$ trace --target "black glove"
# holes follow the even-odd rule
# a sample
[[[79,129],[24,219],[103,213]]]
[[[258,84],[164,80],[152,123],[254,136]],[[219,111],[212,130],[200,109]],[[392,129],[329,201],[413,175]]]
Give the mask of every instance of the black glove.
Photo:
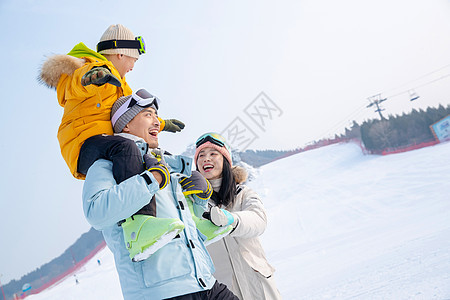
[[[164,128],[161,130],[175,133],[176,132],[180,132],[183,128],[184,130],[185,125],[184,123],[176,119],[166,119],[168,120],[164,120],[165,124]]]
[[[107,83],[120,87],[121,83],[119,79],[113,75],[109,69],[105,66],[98,66],[100,67],[95,67],[93,68],[89,71],[85,73],[81,79],[81,83],[84,87],[85,86],[92,84],[99,86],[101,86],[106,83]]]
[[[148,154],[144,154],[143,158],[145,163],[146,169],[151,172],[157,171],[161,176],[162,180],[160,184],[160,189],[162,189],[166,187],[170,182],[170,174],[168,169],[165,165],[160,163],[157,159]]]
[[[207,179],[199,172],[194,170],[192,172],[190,177],[186,177],[180,180],[180,184],[182,185],[183,193],[186,196],[194,193],[198,197],[203,200],[207,200],[211,197],[213,190],[211,185]]]

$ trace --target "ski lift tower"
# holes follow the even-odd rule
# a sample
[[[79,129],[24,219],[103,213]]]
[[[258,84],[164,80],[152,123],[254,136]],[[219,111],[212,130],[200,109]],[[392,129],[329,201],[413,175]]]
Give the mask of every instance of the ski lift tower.
[[[381,94],[378,94],[368,98],[370,104],[366,107],[369,108],[373,106],[376,106],[377,110],[376,108],[375,112],[378,112],[381,120],[385,119],[381,113],[381,111],[382,111],[386,110],[382,108],[381,109],[380,104],[383,102],[387,100],[387,98],[382,98]]]

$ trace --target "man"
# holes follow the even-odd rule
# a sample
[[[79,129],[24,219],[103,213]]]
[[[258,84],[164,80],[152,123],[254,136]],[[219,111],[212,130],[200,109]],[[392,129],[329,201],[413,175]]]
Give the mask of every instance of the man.
[[[214,268],[210,257],[196,228],[179,180],[191,174],[192,159],[180,156],[167,156],[158,147],[159,122],[157,112],[158,105],[155,97],[144,99],[140,97],[133,98],[134,94],[117,99],[112,109],[112,119],[116,122],[126,122],[120,135],[136,142],[144,155],[147,170],[118,184],[113,177],[111,161],[99,159],[88,169],[83,191],[83,205],[86,218],[95,229],[102,231],[106,242],[114,255],[123,295],[125,299],[237,299],[226,286],[217,282],[213,276]],[[148,203],[152,203],[158,218],[178,218],[184,223],[184,229],[172,240],[144,261],[134,262],[130,259],[121,226],[117,225],[120,221],[129,218]],[[205,179],[196,177],[190,189],[205,193]],[[207,200],[193,194],[195,209],[206,209]],[[140,227],[130,235],[139,235]]]

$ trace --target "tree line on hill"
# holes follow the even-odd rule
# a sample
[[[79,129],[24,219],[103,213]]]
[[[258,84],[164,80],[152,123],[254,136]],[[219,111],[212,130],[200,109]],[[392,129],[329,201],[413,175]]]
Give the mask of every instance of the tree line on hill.
[[[350,128],[346,128],[345,133],[339,136],[335,136],[336,139],[357,139],[361,141],[367,150],[373,153],[379,153],[386,149],[393,148],[397,148],[429,142],[436,140],[430,126],[449,115],[450,115],[450,104],[446,107],[440,105],[436,108],[429,107],[425,110],[421,109],[418,110],[414,109],[408,114],[404,113],[401,115],[389,115],[388,118],[377,119],[373,119],[365,121],[360,125],[354,121]]]

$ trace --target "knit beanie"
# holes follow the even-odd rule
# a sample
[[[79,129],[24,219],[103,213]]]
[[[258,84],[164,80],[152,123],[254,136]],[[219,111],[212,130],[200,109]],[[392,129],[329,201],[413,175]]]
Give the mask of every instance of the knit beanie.
[[[194,157],[194,164],[197,165],[197,159],[200,152],[202,150],[206,148],[212,148],[216,150],[221,153],[224,157],[229,163],[231,167],[232,165],[232,160],[231,153],[226,149],[228,148],[219,146],[208,141],[198,146],[200,147],[197,147]]]
[[[131,102],[132,95],[127,96],[123,96],[118,99],[113,105],[111,111],[111,120],[114,132],[117,133],[121,133],[124,127],[138,114],[143,110],[148,107],[153,107],[157,112],[158,108],[154,104],[145,107],[137,105],[135,102],[134,106]]]
[[[100,39],[100,42],[112,40],[135,40],[135,37],[131,30],[120,24],[112,25],[105,31]],[[139,57],[139,52],[137,49],[121,48],[115,49],[107,49],[99,51],[98,53],[103,54],[121,54],[138,59]]]

